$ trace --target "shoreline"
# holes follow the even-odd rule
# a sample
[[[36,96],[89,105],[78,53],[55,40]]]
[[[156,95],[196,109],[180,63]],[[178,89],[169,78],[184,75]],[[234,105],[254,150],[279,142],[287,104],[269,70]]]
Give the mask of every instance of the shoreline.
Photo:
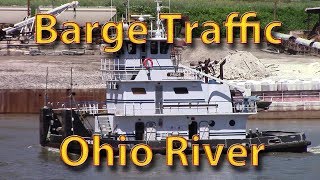
[[[38,114],[45,103],[45,97],[46,89],[0,89],[0,114]],[[284,110],[281,106],[278,110],[274,109],[265,111],[260,111],[255,115],[249,117],[250,120],[275,120],[273,119],[282,120],[289,119],[293,120],[300,119],[308,119],[313,120],[320,119],[320,111],[316,109],[309,108],[292,110]],[[106,89],[102,88],[96,88],[78,89],[76,88],[72,90],[75,94],[74,97],[76,102],[89,102],[93,104],[98,104],[100,108],[104,105]],[[62,107],[68,107],[70,100],[69,94],[71,89],[63,88],[58,89],[47,89],[47,102],[57,108]]]
[[[49,68],[48,82],[47,84],[49,97],[48,102],[59,102],[66,101],[67,97],[67,91],[70,87],[70,69],[73,68],[73,89],[80,98],[76,97],[76,100],[89,101],[95,100],[101,102],[105,101],[106,84],[101,80],[100,63],[100,58],[108,58],[107,55],[98,53],[99,47],[93,47],[89,50],[94,53],[91,55],[40,55],[35,56],[27,55],[20,55],[0,56],[0,113],[38,113],[40,108],[44,105],[44,98],[46,83],[46,69]],[[224,73],[227,76],[235,72],[244,74],[243,69],[250,69],[257,75],[253,77],[257,80],[244,78],[231,81],[239,81],[239,85],[248,79],[248,83],[252,81],[251,86],[263,90],[267,84],[269,89],[272,87],[278,88],[278,84],[270,84],[271,80],[279,82],[284,89],[291,90],[297,90],[299,79],[308,82],[320,82],[320,61],[319,57],[298,55],[276,54],[272,54],[261,51],[265,44],[258,45],[252,44],[247,45],[239,44],[230,45],[223,43],[219,45],[204,45],[199,39],[195,39],[193,44],[187,47],[182,50],[182,64],[189,66],[190,62],[202,61],[208,58],[212,60],[220,60],[224,58],[229,57],[230,64],[225,66]],[[272,108],[267,112],[259,112],[258,115],[251,117],[251,119],[295,119],[297,118],[320,119],[320,97],[317,101],[319,106],[302,107],[298,100],[289,107],[280,101],[280,107],[275,100],[276,109]],[[63,44],[54,49],[60,51],[67,48]],[[311,88],[310,90],[319,91],[320,96],[320,90],[311,87],[312,84],[308,84]],[[54,50],[47,47],[46,51]],[[257,71],[260,67],[264,69]],[[289,81],[289,84],[282,84]]]

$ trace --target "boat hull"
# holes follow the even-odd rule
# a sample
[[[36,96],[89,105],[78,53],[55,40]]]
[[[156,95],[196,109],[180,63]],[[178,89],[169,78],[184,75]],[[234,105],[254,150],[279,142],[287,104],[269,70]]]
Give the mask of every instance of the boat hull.
[[[240,144],[246,147],[250,151],[251,146],[254,144],[258,145],[263,144],[266,146],[264,152],[294,152],[298,153],[307,151],[307,147],[312,143],[306,140],[306,135],[302,132],[267,131],[258,131],[254,132],[250,131],[246,133],[246,138],[242,139],[216,139],[212,138],[208,139],[201,139],[195,142],[191,140],[187,140],[188,146],[185,151],[186,153],[191,152],[192,144],[200,144],[200,151],[203,152],[201,144],[209,144],[212,149],[215,149],[218,144],[223,144],[225,152],[231,145]],[[63,116],[61,123],[55,113],[50,108],[43,108],[40,117],[40,131],[39,135],[40,144],[45,147],[50,147],[59,148],[65,138],[71,135],[77,135],[82,137],[86,140],[89,147],[92,151],[93,138],[92,140],[92,133],[85,128],[82,121],[75,112],[71,113],[64,112],[60,115]],[[166,150],[166,139],[158,140],[133,140],[119,141],[119,135],[110,133],[111,134],[101,134],[100,144],[108,144],[112,146],[115,152],[117,152],[119,144],[126,144],[128,152],[134,146],[138,144],[146,144],[152,149],[153,153],[165,154]],[[78,143],[70,143],[68,148],[69,152],[80,153],[81,148]],[[174,142],[174,148],[179,148],[180,146],[179,142]],[[72,121],[70,114],[72,114]],[[71,125],[72,122],[73,128]]]
[[[258,145],[263,144],[265,145],[265,150],[261,152],[287,152],[298,153],[307,152],[307,148],[312,142],[305,140],[270,143],[270,140],[274,140],[277,136],[272,137],[268,136],[269,137],[260,137],[241,139],[229,139],[221,140],[223,139],[200,140],[194,143],[192,140],[188,140],[188,146],[185,151],[187,154],[192,152],[192,144],[200,144],[200,153],[204,153],[204,151],[201,147],[202,144],[209,144],[213,152],[218,144],[224,144],[224,148],[223,152],[227,152],[228,148],[232,145],[236,144],[240,144],[245,146],[249,153],[251,149],[251,145],[256,144]],[[166,140],[154,141],[145,141],[141,140],[127,141],[120,141],[112,139],[105,138],[101,138],[100,145],[104,144],[108,144],[112,146],[115,154],[119,153],[118,152],[118,148],[119,144],[126,144],[128,153],[136,144],[147,144],[152,150],[154,154],[166,154]],[[50,135],[50,141],[48,141],[42,146],[47,147],[59,148],[64,138],[59,135]],[[81,153],[81,148],[79,144],[73,143],[68,144],[68,151],[72,153]],[[90,137],[83,137],[88,143],[89,150],[92,152],[93,144],[92,146],[93,139]],[[288,135],[280,137],[283,139],[290,139],[289,135],[290,136],[295,136],[294,134],[290,135],[286,132],[282,132],[288,134]],[[174,148],[179,148],[181,143],[177,142],[178,143],[174,143]],[[260,133],[271,132],[269,131],[263,131]]]

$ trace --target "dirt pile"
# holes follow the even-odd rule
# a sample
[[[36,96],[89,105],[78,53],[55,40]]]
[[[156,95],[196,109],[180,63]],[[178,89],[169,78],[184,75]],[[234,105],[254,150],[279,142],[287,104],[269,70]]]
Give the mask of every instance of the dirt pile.
[[[257,80],[267,77],[271,74],[270,73],[266,68],[264,64],[257,58],[249,52],[243,51],[238,51],[227,56],[223,59],[226,59],[226,62],[224,66],[224,77],[227,79],[232,79],[232,80],[236,79]]]
[[[201,42],[196,41],[192,46],[187,47],[182,50],[182,64],[188,65],[192,64],[196,64],[200,61],[205,62],[203,61],[210,58],[211,61],[217,60],[215,61],[221,61],[226,58],[226,62],[224,66],[224,78],[233,80],[244,79],[250,80],[250,79],[254,80],[258,80],[269,76],[270,74],[269,70],[267,70],[264,64],[257,58],[249,52],[245,51],[239,51],[230,49],[226,46],[212,45],[206,45]],[[219,72],[219,69],[216,69],[216,72]]]

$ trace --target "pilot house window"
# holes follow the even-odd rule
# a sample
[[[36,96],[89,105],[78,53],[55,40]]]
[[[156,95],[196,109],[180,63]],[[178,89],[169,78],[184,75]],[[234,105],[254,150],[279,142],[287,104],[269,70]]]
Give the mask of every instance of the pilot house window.
[[[151,54],[158,54],[158,42],[156,41],[154,41],[150,43],[150,50]]]
[[[132,43],[127,43],[127,50],[129,54],[136,54],[136,45]]]
[[[169,45],[168,43],[164,42],[160,42],[160,53],[163,54],[167,54],[168,53]]]
[[[131,89],[133,94],[146,94],[146,92],[145,88],[133,88]]]
[[[177,88],[173,88],[176,95],[177,94],[188,94],[188,89],[185,87],[175,87]]]

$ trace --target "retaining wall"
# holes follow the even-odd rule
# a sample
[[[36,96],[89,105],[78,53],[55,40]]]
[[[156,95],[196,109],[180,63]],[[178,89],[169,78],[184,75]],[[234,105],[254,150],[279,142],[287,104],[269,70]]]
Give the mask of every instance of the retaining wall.
[[[44,106],[45,102],[45,89],[0,89],[0,113],[39,113],[40,108]],[[76,101],[90,101],[94,100],[98,102],[101,102],[105,101],[105,96],[106,89],[73,89],[74,95]],[[70,99],[68,95],[70,91],[67,89],[49,89],[47,92],[47,101],[56,103],[60,101],[60,106],[61,104],[70,102]]]

